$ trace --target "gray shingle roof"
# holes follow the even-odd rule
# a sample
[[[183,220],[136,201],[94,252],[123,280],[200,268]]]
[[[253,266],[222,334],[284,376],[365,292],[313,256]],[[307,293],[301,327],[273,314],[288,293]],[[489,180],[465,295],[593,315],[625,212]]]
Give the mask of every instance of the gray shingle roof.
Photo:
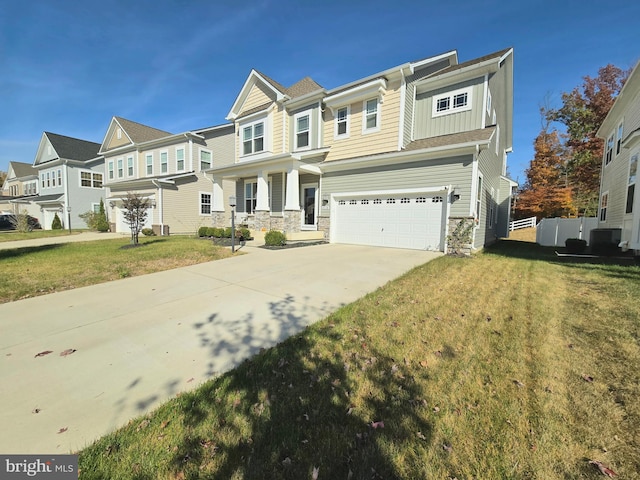
[[[291,98],[295,98],[324,88],[316,82],[310,77],[305,77],[293,85],[287,88],[287,93]]]
[[[507,48],[502,50],[474,59],[445,68],[434,73],[433,76],[441,75],[447,73],[461,69],[475,64],[479,64],[485,61],[495,58],[499,58],[508,52],[511,48]]]
[[[44,132],[48,139],[60,158],[83,161],[94,159],[99,156],[98,152],[101,145],[97,143],[61,135],[48,132]]]
[[[447,146],[475,142],[484,142],[489,140],[495,131],[495,127],[487,127],[489,128],[479,129],[463,132],[422,139],[412,141],[406,146],[404,150],[408,151]]]
[[[261,72],[255,69],[253,69],[277,90],[281,93],[286,94],[287,92],[287,88]]]
[[[8,163],[13,170],[16,177],[18,178],[30,176],[37,176],[38,174],[37,170],[30,164],[21,162],[12,161]]]
[[[161,130],[119,117],[114,117],[134,143],[140,143],[157,139],[173,135],[172,133]]]

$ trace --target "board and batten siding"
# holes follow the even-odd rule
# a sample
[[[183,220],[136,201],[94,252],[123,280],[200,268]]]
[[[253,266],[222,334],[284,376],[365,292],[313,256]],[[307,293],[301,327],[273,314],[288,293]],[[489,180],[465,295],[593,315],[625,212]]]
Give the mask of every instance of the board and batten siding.
[[[405,80],[406,86],[404,120],[403,143],[403,147],[412,141],[413,123],[414,118],[415,82],[437,71],[447,67],[451,64],[448,58],[429,66],[428,67],[416,70],[412,75],[407,76]]]
[[[474,79],[423,93],[419,93],[416,97],[414,135],[414,139],[421,139],[473,130],[481,127],[484,88],[483,87],[483,77]],[[472,87],[471,101],[472,109],[460,112],[433,117],[433,100],[436,96],[467,87]]]
[[[276,97],[275,93],[259,82],[253,85],[243,104],[239,113],[240,115],[254,108],[265,104],[271,101],[275,101]]]
[[[325,173],[322,180],[322,188],[321,195],[328,195],[346,192],[366,192],[440,187],[449,185],[456,186],[461,193],[461,198],[452,204],[450,216],[465,216],[469,215],[472,171],[472,155],[444,159],[428,160],[406,163],[391,163],[387,165],[378,167],[372,167],[349,171],[329,172]]]
[[[383,102],[379,103],[380,113],[380,130],[375,133],[362,134],[363,118],[363,100],[350,104],[349,127],[349,137],[342,139],[334,139],[334,118],[329,107],[325,109],[323,123],[324,145],[331,147],[325,161],[329,161],[357,157],[373,154],[396,151],[398,150],[399,120],[400,114],[400,80],[387,84],[386,92],[383,97]]]

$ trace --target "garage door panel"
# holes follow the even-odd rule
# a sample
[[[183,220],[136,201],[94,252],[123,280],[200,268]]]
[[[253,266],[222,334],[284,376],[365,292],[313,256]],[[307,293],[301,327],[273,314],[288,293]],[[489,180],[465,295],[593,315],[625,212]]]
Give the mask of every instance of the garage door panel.
[[[424,194],[412,195],[387,193],[376,195],[356,194],[348,198],[340,199],[336,202],[334,225],[334,240],[339,243],[349,243],[378,246],[418,249],[440,250],[442,241],[442,229],[444,214],[443,194]]]

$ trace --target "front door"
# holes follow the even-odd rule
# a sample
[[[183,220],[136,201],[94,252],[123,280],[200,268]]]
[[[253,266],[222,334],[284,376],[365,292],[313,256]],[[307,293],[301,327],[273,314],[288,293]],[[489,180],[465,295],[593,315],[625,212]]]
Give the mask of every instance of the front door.
[[[316,227],[316,218],[317,204],[316,200],[317,194],[317,184],[310,184],[306,185],[302,185],[302,195],[303,217],[303,227]]]

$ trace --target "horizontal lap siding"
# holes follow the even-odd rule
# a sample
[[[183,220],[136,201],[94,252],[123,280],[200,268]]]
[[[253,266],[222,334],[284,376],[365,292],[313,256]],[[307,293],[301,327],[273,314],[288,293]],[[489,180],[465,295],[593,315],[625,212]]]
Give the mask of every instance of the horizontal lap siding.
[[[163,187],[162,193],[163,197],[163,221],[164,225],[169,225],[171,234],[194,234],[201,225],[211,226],[211,215],[200,215],[199,203],[200,199],[200,192],[212,194],[212,184],[210,180],[202,177],[190,176],[182,179],[176,179],[176,186]],[[159,196],[156,192],[156,201],[159,206]],[[155,220],[154,224],[160,223]],[[155,210],[159,210],[157,206]]]
[[[334,140],[334,118],[329,108],[325,108],[323,129],[324,133],[324,145],[332,147],[326,157],[327,161],[356,157],[378,153],[396,151],[398,150],[399,121],[400,111],[400,82],[394,82],[393,84],[389,84],[382,103],[378,105],[381,110],[380,131],[362,135],[363,115],[363,102],[359,101],[350,105],[349,130],[349,137],[345,139]]]
[[[287,136],[289,120],[288,119],[288,115],[283,109],[282,105],[278,105],[277,110],[273,112],[272,116],[273,124],[272,123],[273,131],[273,142],[271,150],[274,154],[277,154],[286,151],[288,134]],[[284,126],[282,125],[284,120]]]
[[[270,101],[275,101],[276,97],[274,93],[269,89],[260,83],[256,83],[252,88],[241,108],[240,116],[242,113],[264,104]]]
[[[344,172],[331,172],[324,175],[322,181],[322,195],[346,192],[376,191],[439,187],[451,185],[458,187],[461,194],[461,199],[453,203],[450,216],[468,216],[471,187],[472,156],[467,156],[448,159],[423,161],[419,162],[391,164],[383,167],[374,167]]]
[[[234,126],[231,126],[214,132],[207,132],[204,134],[205,138],[205,147],[213,152],[213,166],[218,167],[235,164],[235,154],[234,145],[235,131]],[[194,168],[199,171],[199,145],[194,143]]]

